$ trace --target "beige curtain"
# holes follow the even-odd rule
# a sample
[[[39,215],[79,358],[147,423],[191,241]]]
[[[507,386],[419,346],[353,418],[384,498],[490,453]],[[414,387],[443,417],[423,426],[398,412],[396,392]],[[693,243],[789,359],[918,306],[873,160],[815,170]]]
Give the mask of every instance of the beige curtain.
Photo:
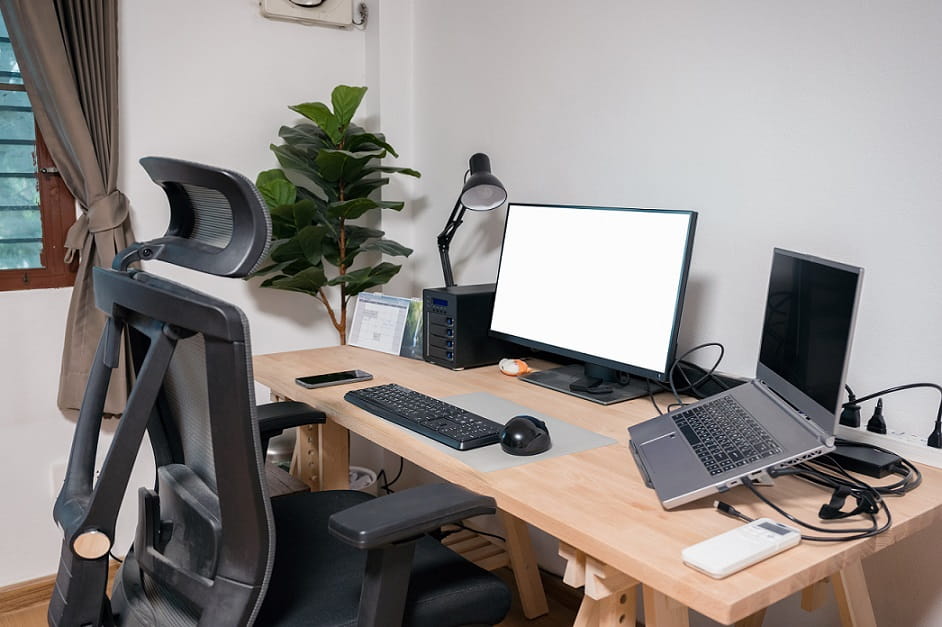
[[[105,317],[94,305],[92,278],[93,266],[109,267],[116,253],[132,242],[128,200],[117,188],[118,145],[118,103],[117,0],[0,0],[0,7],[9,32],[39,128],[66,185],[80,203],[81,215],[66,237],[67,259],[78,257],[79,267],[68,314],[57,405],[65,411],[78,410]],[[129,374],[123,362],[114,372],[105,407],[106,414],[122,414],[127,396]]]

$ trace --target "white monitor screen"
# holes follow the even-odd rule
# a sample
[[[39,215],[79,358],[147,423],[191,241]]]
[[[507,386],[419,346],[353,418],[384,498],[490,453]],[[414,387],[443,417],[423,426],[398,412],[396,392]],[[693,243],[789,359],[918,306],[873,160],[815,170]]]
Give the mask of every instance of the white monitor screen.
[[[508,207],[491,327],[493,335],[533,348],[544,350],[631,374],[662,380],[674,357],[697,214],[691,211],[679,211],[521,204],[511,203]]]

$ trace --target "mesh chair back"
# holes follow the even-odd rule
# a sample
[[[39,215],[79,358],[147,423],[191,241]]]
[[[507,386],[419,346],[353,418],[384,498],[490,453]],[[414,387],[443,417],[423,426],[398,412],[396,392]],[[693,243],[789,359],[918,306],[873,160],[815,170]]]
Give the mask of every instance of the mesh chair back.
[[[115,258],[114,269],[126,269],[132,261],[155,259],[219,276],[244,277],[258,268],[267,258],[271,230],[270,215],[259,192],[247,178],[236,172],[192,162],[161,157],[141,158],[141,164],[154,181],[164,189],[170,204],[170,223],[166,234],[160,238],[131,246]]]
[[[170,226],[163,237],[131,246],[116,257],[116,269],[94,269],[95,303],[108,317],[83,400],[63,489],[53,512],[64,533],[62,558],[48,617],[52,625],[96,624],[111,613],[105,593],[108,555],[80,550],[78,539],[90,532],[113,540],[117,515],[145,430],[149,436],[158,468],[156,487],[139,491],[139,521],[134,546],[118,573],[111,601],[118,624],[151,624],[173,626],[251,624],[261,604],[271,572],[274,538],[256,415],[248,322],[238,307],[169,280],[127,267],[137,259],[155,259],[222,276],[245,276],[266,259],[270,235],[269,214],[259,194],[246,178],[225,169],[151,156],[141,163],[167,193],[171,210]],[[126,407],[97,480],[95,454],[105,394],[121,347],[125,345],[136,375]]]

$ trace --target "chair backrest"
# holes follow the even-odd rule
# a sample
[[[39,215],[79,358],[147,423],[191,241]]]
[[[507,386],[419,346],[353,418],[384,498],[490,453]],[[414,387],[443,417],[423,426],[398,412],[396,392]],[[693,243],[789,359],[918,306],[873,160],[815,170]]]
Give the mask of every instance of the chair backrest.
[[[155,259],[219,276],[244,277],[256,269],[267,258],[271,229],[270,216],[257,189],[247,178],[236,172],[192,162],[158,157],[145,157],[140,162],[154,182],[164,189],[170,204],[170,223],[164,237],[132,245],[116,256],[113,268],[124,270],[132,261]]]
[[[114,269],[94,269],[96,305],[108,315],[78,420],[64,485],[53,512],[64,534],[59,573],[48,616],[52,625],[110,624],[205,625],[239,625],[252,623],[266,591],[274,550],[274,535],[257,426],[248,324],[243,313],[233,305],[147,272],[126,269],[135,259],[155,259],[223,276],[244,276],[264,261],[270,238],[269,214],[253,185],[234,172],[181,161],[152,157],[141,161],[171,201],[171,225],[164,237],[128,247]],[[139,491],[139,521],[134,546],[118,573],[110,605],[104,594],[117,514],[145,429],[149,435],[157,466],[157,486]],[[126,346],[136,375],[128,402],[96,482],[93,477],[104,395],[121,346]]]

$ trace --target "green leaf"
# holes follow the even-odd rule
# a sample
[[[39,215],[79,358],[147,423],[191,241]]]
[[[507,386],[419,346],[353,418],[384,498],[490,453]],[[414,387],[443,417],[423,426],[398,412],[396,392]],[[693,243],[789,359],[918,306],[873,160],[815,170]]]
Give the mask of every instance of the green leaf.
[[[315,161],[320,170],[324,180],[333,183],[341,182],[350,183],[356,181],[363,169],[370,160],[384,158],[386,150],[382,150],[354,153],[343,150],[321,150]]]
[[[311,195],[323,201],[328,201],[328,196],[324,189],[324,186],[315,179],[318,177],[310,175],[312,172],[309,168],[307,171],[291,168],[286,168],[285,173],[293,183],[309,191]]]
[[[389,183],[389,178],[361,178],[356,182],[348,185],[345,191],[347,198],[356,198],[367,197],[376,190]],[[366,171],[364,170],[361,174]]]
[[[283,138],[286,143],[303,149],[307,151],[316,150],[323,148],[332,148],[333,145],[325,132],[319,127],[313,124],[300,122],[292,126],[282,126],[279,132],[279,136]]]
[[[294,202],[297,194],[296,187],[287,179],[282,171],[277,169],[260,172],[256,180],[256,186],[268,206],[272,208],[292,203]]]
[[[250,278],[262,275],[274,273],[280,273],[292,263],[291,260],[279,263],[273,264],[260,268],[246,277],[246,278]]]
[[[293,276],[276,278],[271,281],[270,286],[280,289],[300,292],[316,296],[318,292],[327,282],[326,276],[322,267],[312,267],[304,270]]]
[[[382,172],[391,173],[397,173],[410,176],[417,178],[421,178],[421,173],[415,170],[410,168],[387,166],[380,166],[375,169]]]
[[[290,263],[296,261],[299,257],[303,257],[303,252],[297,239],[297,235],[285,241],[280,245],[272,247],[270,255],[271,259],[277,263],[286,262]]]
[[[292,110],[311,120],[325,132],[334,145],[339,145],[341,141],[342,137],[341,125],[338,119],[325,104],[318,102],[312,103],[304,103],[289,107]]]
[[[401,256],[408,257],[413,251],[412,249],[404,246],[392,240],[380,239],[367,242],[360,246],[360,250],[365,251],[378,251],[384,254],[392,256]]]
[[[308,199],[304,199],[290,206],[292,213],[292,219],[296,229],[299,231],[312,223],[316,216],[316,207],[313,201]]]
[[[312,265],[322,265],[323,243],[327,231],[326,227],[321,225],[305,227],[298,232],[297,239],[299,247],[305,258]]]
[[[368,198],[354,198],[354,199],[336,203],[331,203],[329,210],[329,216],[336,218],[343,218],[349,220],[353,220],[359,218],[365,213],[381,206],[378,202]]]
[[[353,152],[360,148],[364,148],[370,150],[384,149],[395,157],[399,156],[392,146],[385,141],[382,135],[364,132],[351,135],[349,133],[344,142],[344,148]]]
[[[312,168],[311,160],[301,151],[292,146],[286,145],[277,146],[271,143],[270,148],[275,155],[280,165],[286,170],[297,170],[304,171]]]
[[[294,216],[294,205],[283,205],[269,209],[272,219],[272,235],[275,240],[286,240],[294,236],[297,232]]]
[[[341,129],[345,129],[349,125],[367,90],[367,87],[354,87],[343,85],[338,85],[333,89],[331,97],[335,118],[338,122]],[[341,142],[337,140],[338,145]]]
[[[382,261],[378,266],[363,268],[332,279],[327,283],[331,285],[344,284],[346,296],[351,296],[372,288],[386,283],[399,272],[401,266]]]
[[[349,225],[345,225],[347,248],[358,247],[369,239],[381,238],[386,234],[382,231],[377,229],[356,225]]]
[[[378,201],[377,203],[380,208],[386,209],[390,209],[396,211],[401,211],[404,206],[404,201]]]

